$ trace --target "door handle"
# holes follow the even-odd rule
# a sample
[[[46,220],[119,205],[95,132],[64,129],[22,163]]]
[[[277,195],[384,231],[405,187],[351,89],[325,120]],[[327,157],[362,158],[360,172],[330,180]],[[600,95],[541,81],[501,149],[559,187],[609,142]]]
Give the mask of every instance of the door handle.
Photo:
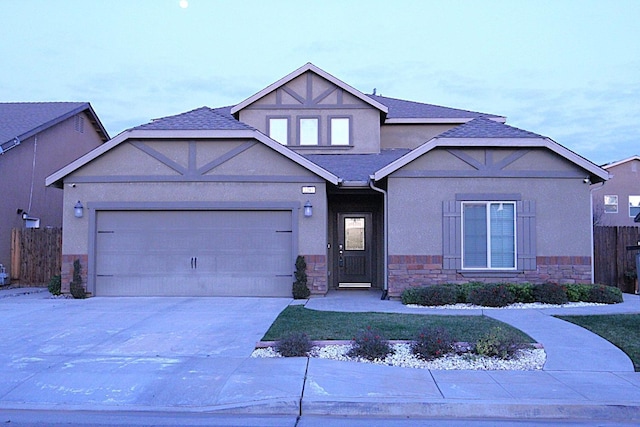
[[[194,257],[194,268],[197,269],[197,257]]]
[[[195,258],[191,257],[191,269],[195,268],[194,267],[194,259]]]

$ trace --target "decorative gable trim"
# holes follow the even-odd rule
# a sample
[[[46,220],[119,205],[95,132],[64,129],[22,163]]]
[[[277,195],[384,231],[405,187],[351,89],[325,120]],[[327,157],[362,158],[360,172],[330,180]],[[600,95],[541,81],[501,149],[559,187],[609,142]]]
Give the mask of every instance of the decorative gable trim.
[[[310,63],[308,63],[301,67],[245,100],[230,109],[231,114],[235,115],[240,111],[265,96],[281,88],[286,84],[306,72],[310,71],[329,81],[343,90],[347,92],[369,105],[377,109],[383,113],[388,113],[388,108],[384,105],[372,99],[368,96]],[[307,97],[309,101],[320,102],[333,91],[328,91],[328,93],[324,93],[314,99]],[[291,96],[297,99],[295,94],[287,93]],[[286,91],[287,87],[282,89]],[[303,100],[298,101],[303,102]]]

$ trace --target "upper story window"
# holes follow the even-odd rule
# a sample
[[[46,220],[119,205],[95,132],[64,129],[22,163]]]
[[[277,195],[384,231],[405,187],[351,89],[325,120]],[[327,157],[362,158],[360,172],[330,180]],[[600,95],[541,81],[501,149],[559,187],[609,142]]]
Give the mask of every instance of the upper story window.
[[[335,117],[330,119],[330,145],[350,145],[350,118],[339,117]]]
[[[604,212],[607,213],[617,213],[618,211],[618,196],[616,195],[605,195],[604,198]]]
[[[299,144],[305,146],[314,145],[318,145],[319,137],[319,122],[318,118],[299,118]]]
[[[635,218],[639,213],[640,215],[640,196],[636,195],[630,195],[629,198],[629,216]]]
[[[288,129],[289,127],[288,122],[289,122],[288,118],[269,118],[268,123],[269,127],[268,131],[270,138],[271,138],[283,145],[288,145]]]
[[[462,268],[467,269],[516,269],[516,219],[514,202],[462,202]]]

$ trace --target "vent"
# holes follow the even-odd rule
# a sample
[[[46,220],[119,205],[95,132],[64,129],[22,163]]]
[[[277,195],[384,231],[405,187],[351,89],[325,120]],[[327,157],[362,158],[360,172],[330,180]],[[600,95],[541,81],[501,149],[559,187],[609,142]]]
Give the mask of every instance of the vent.
[[[75,130],[80,133],[84,133],[84,117],[80,115],[76,115],[75,118]]]

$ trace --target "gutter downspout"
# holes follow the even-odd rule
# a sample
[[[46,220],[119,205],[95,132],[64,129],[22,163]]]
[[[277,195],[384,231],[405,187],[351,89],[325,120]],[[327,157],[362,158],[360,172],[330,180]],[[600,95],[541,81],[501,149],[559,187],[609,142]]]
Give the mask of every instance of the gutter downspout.
[[[594,226],[595,228],[594,219],[594,209],[593,200],[594,192],[600,190],[604,186],[605,182],[601,182],[599,187],[594,186],[589,188],[590,199],[591,223],[590,237],[591,241],[591,283],[595,283],[595,261],[594,232]]]
[[[383,293],[381,299],[387,299],[388,291],[388,207],[387,192],[381,188],[375,186],[374,181],[374,177],[370,176],[369,186],[373,190],[383,194],[383,216],[384,214],[383,223],[383,254],[384,260],[383,264],[384,268],[383,287]]]

